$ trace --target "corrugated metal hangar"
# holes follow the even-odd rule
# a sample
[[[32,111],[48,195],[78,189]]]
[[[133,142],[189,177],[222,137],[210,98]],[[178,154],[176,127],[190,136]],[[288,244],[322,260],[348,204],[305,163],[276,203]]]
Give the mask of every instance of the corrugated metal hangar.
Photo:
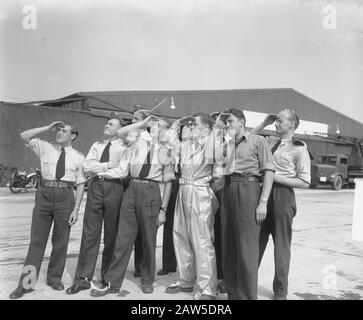
[[[130,119],[135,105],[150,109],[160,104],[155,113],[157,115],[177,118],[199,112],[209,113],[231,107],[243,109],[246,113],[248,127],[253,127],[264,118],[265,114],[276,113],[285,108],[292,108],[299,114],[303,128],[300,134],[305,135],[308,140],[314,141],[322,135],[338,135],[363,139],[363,124],[336,111],[291,88],[283,88],[281,89],[250,89],[228,90],[178,91],[128,91],[86,92],[76,93],[56,100],[40,101],[18,104],[2,102],[0,110],[0,163],[9,166],[17,166],[24,169],[39,167],[39,161],[23,144],[19,136],[21,131],[58,120],[67,120],[72,122],[80,128],[80,135],[75,144],[76,148],[86,154],[93,142],[102,138],[103,126],[107,117],[111,111],[119,111],[126,119]],[[313,155],[323,151],[319,150],[321,143],[315,147],[313,141],[310,148]],[[175,104],[175,108],[170,106]]]

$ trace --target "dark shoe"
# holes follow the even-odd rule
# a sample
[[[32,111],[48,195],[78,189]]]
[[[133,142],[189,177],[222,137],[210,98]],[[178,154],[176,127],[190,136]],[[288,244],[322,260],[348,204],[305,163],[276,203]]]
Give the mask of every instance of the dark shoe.
[[[176,283],[171,285],[166,288],[165,292],[169,294],[175,294],[181,292],[193,292],[194,288],[195,287],[184,287],[180,286]]]
[[[66,290],[66,294],[71,295],[76,294],[83,290],[87,290],[90,289],[90,285],[91,286],[89,282],[85,280],[83,280],[78,284],[74,284]]]
[[[120,292],[120,288],[110,287],[107,285],[102,287],[98,289],[95,289],[97,288],[91,290],[90,295],[94,297],[100,297],[105,296],[109,294],[117,294]]]
[[[274,294],[273,300],[287,300],[286,294],[285,296],[283,295]]]
[[[17,287],[9,296],[10,299],[18,299],[22,297],[24,297],[22,296],[33,291],[33,289],[25,289],[22,287]]]
[[[60,291],[64,290],[64,286],[63,283],[59,282],[61,283],[47,283],[47,285],[51,287],[53,290]]]
[[[137,278],[141,277],[141,271],[137,270],[135,270],[134,273],[134,277]]]
[[[216,298],[217,297],[205,294],[202,294],[199,299],[200,300],[215,300]]]
[[[160,276],[164,275],[168,275],[167,274],[175,272],[176,271],[169,271],[162,269],[158,271],[157,274],[158,275],[162,275]]]
[[[223,280],[218,284],[217,288],[219,292],[219,293],[224,294],[228,293],[227,292],[224,281]]]
[[[153,293],[153,285],[142,285],[142,292],[146,294],[150,294]]]

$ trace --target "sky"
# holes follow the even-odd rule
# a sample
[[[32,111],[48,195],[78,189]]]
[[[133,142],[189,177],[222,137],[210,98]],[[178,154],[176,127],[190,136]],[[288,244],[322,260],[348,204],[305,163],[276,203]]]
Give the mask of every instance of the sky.
[[[88,0],[41,0],[31,1],[1,0],[0,5],[0,100],[19,102],[59,98],[76,92],[89,91],[133,90],[181,90],[267,88],[293,88],[334,109],[363,123],[363,0],[352,1],[244,0],[141,0],[126,1],[106,0],[102,1]],[[22,13],[25,5],[32,5],[36,10],[36,29],[25,29],[22,24],[28,12]],[[336,8],[336,29],[326,29],[323,22],[327,15],[326,5]]]

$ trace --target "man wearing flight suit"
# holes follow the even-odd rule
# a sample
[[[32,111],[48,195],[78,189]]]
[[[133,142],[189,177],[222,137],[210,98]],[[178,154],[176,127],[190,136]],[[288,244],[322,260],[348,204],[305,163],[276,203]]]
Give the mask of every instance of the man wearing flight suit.
[[[93,144],[86,158],[83,166],[86,175],[91,179],[87,191],[87,199],[83,223],[82,237],[79,256],[73,285],[65,291],[68,294],[75,294],[79,292],[90,288],[90,282],[93,278],[100,246],[102,227],[104,224],[104,247],[102,256],[101,275],[101,282],[110,263],[114,249],[118,223],[119,214],[123,193],[124,192],[122,179],[126,177],[128,173],[128,149],[118,137],[116,132],[124,125],[123,120],[114,115],[112,115],[106,124],[104,130],[105,140]]]
[[[213,230],[214,224],[214,215],[218,206],[218,201],[210,186],[212,181],[213,163],[213,153],[208,149],[210,145],[208,143],[214,121],[206,114],[197,114],[194,119],[195,123],[190,139],[185,139],[180,145],[180,155],[181,177],[179,181],[180,185],[176,202],[173,235],[177,264],[178,280],[166,289],[166,293],[193,292],[195,281],[198,285],[200,290],[193,298],[203,300],[212,300],[216,298],[217,292],[217,276],[215,250],[213,243],[214,234]]]
[[[222,197],[222,248],[224,280],[229,300],[257,300],[259,241],[260,225],[267,215],[267,201],[271,190],[274,172],[274,168],[271,151],[266,140],[261,136],[250,134],[245,128],[246,120],[242,111],[237,109],[228,109],[224,112],[229,115],[226,127],[230,138],[227,147],[227,153],[226,180]],[[258,179],[264,174],[262,190]]]
[[[79,208],[83,195],[85,178],[83,172],[83,166],[84,156],[72,147],[72,142],[78,137],[78,131],[71,123],[58,121],[46,126],[28,130],[21,133],[21,137],[40,159],[43,179],[42,184],[38,189],[36,193],[32,219],[30,242],[28,252],[17,288],[10,295],[10,299],[17,299],[34,290],[44,255],[49,234],[53,221],[52,250],[47,271],[47,284],[55,290],[63,290],[62,276],[65,265],[71,225],[77,221]],[[50,130],[57,130],[56,137],[56,146],[35,137]],[[76,200],[74,197],[73,186],[77,184]]]
[[[275,274],[273,282],[274,300],[285,300],[288,292],[288,277],[291,255],[292,225],[297,208],[295,199],[294,188],[308,188],[310,183],[310,158],[308,150],[304,142],[294,139],[294,134],[299,124],[299,119],[294,110],[287,109],[280,112],[277,116],[275,126],[278,137],[272,136],[268,138],[273,156],[273,161],[276,169],[274,179],[273,187],[268,201],[267,216],[261,227],[260,238],[260,245],[259,262],[260,264],[271,233],[274,245]],[[275,119],[270,116],[259,126],[258,131],[262,130],[264,127],[273,123]]]
[[[91,295],[96,297],[119,292],[123,282],[138,230],[141,234],[143,253],[141,263],[141,283],[143,293],[149,294],[153,292],[153,284],[155,277],[155,256],[157,228],[165,222],[165,215],[171,191],[171,181],[174,177],[174,166],[168,159],[168,150],[158,143],[158,138],[170,127],[166,120],[149,117],[144,120],[125,127],[119,130],[119,136],[123,136],[132,131],[147,127],[152,119],[150,134],[144,130],[130,149],[130,167],[131,181],[122,202],[115,248],[111,264],[104,276],[105,283],[102,288],[92,290]],[[161,182],[166,185],[161,196],[160,187]]]

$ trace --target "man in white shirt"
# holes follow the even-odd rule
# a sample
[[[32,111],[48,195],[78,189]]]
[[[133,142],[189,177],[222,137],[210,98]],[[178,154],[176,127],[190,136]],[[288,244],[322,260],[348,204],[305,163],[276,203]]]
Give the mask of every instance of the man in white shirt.
[[[118,137],[117,132],[124,124],[123,120],[113,114],[105,126],[104,133],[105,139],[93,144],[84,162],[84,169],[87,176],[91,179],[87,191],[87,199],[84,217],[81,245],[77,267],[73,285],[65,291],[68,294],[76,294],[82,290],[86,290],[90,288],[90,282],[93,278],[100,246],[102,227],[104,224],[104,247],[102,256],[101,275],[101,281],[102,283],[104,274],[110,263],[114,249],[121,203],[124,191],[122,179],[128,175],[128,149]]]
[[[18,286],[10,295],[10,299],[17,299],[34,290],[39,273],[51,227],[54,221],[52,240],[52,250],[49,262],[47,276],[47,284],[57,291],[65,289],[62,283],[62,276],[65,265],[70,232],[70,227],[78,220],[78,211],[83,197],[85,178],[83,172],[83,166],[84,156],[72,147],[72,142],[78,137],[78,130],[70,123],[57,121],[43,127],[31,129],[21,133],[21,137],[40,159],[43,179],[42,184],[36,193],[32,219],[30,242],[28,252]],[[57,130],[56,137],[56,144],[54,145],[35,137],[50,130]],[[76,199],[74,198],[73,185],[77,185]]]

